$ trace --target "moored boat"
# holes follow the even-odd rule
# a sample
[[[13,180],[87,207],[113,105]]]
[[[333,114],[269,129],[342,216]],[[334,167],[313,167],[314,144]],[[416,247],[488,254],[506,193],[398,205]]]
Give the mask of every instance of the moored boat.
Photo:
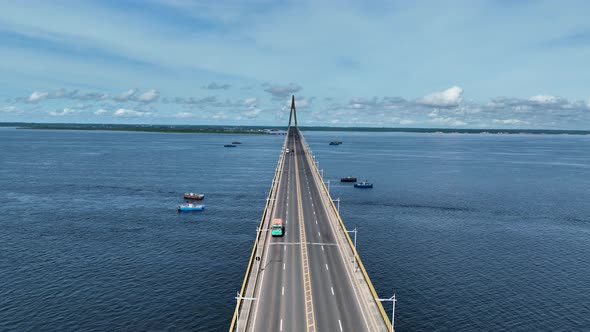
[[[231,144],[237,145],[242,144],[240,141],[233,141]]]
[[[182,204],[178,206],[178,211],[201,211],[205,209],[205,205],[190,204],[190,203],[188,204]]]
[[[238,145],[232,144],[225,144],[224,147],[235,147]]]
[[[338,145],[342,144],[342,141],[332,141],[328,144],[331,145]]]
[[[357,182],[357,178],[355,177],[349,176],[345,176],[347,177],[343,177],[339,180],[342,182]]]
[[[366,181],[362,181],[364,182],[355,183],[354,186],[356,188],[373,188],[373,184]]]
[[[205,196],[204,194],[198,194],[194,193],[190,192],[192,193],[184,193],[183,197],[186,199],[197,200],[203,200]]]

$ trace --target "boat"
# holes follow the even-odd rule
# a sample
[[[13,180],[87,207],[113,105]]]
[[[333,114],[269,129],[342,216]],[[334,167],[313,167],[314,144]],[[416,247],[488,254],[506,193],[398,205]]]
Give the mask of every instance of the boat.
[[[342,182],[357,182],[357,178],[355,177],[349,176],[345,176],[347,177],[343,177],[339,180]]]
[[[205,205],[199,205],[190,203],[188,204],[182,204],[178,206],[178,211],[201,211],[205,209]]]
[[[332,141],[328,144],[331,145],[338,145],[342,144],[342,141]]]
[[[373,188],[373,184],[366,181],[362,181],[364,182],[359,182],[354,184],[354,187],[357,188]]]
[[[235,147],[238,145],[232,144],[225,144],[224,147]]]
[[[237,145],[242,144],[240,141],[233,141],[231,144]]]
[[[204,194],[198,194],[194,193],[190,192],[192,193],[184,193],[183,197],[186,199],[197,200],[203,200],[205,196]]]

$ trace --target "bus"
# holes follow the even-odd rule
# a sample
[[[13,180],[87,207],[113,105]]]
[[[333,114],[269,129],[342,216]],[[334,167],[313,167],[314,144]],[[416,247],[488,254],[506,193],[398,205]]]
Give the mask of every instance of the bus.
[[[276,218],[272,220],[271,227],[271,234],[273,237],[278,236],[283,236],[284,232],[283,220],[279,218]]]

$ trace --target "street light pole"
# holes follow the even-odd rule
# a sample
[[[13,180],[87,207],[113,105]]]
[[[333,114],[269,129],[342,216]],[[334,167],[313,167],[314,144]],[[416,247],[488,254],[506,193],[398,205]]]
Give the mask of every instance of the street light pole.
[[[323,179],[323,171],[325,170],[322,169],[320,170],[322,179]]]
[[[235,298],[237,302],[236,309],[236,331],[239,331],[239,301],[240,299],[245,300],[256,300],[256,298],[250,297],[242,297],[239,292],[237,292],[237,296]]]
[[[395,304],[397,301],[395,293],[393,293],[395,294],[391,297],[387,299],[381,299],[379,298],[376,300],[383,301],[381,302],[386,301],[392,302],[392,310],[391,327],[391,332],[395,331],[394,330],[394,322],[395,308]]]
[[[337,203],[337,210],[339,214],[339,211],[340,199],[338,198],[332,201],[338,202]]]
[[[348,233],[354,233],[354,247],[356,252],[357,235],[357,228],[355,227],[354,229],[349,231],[347,230]],[[355,271],[356,271],[358,263],[356,257],[353,257],[355,264]]]

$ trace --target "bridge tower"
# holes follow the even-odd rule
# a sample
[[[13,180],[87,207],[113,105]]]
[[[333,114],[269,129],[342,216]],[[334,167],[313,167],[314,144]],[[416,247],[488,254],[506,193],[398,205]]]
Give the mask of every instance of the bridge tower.
[[[292,98],[290,110],[289,122],[288,126],[290,127],[291,125],[292,118],[294,118],[294,121],[295,127],[298,127],[297,120],[296,109],[295,104],[294,95],[292,95]]]

